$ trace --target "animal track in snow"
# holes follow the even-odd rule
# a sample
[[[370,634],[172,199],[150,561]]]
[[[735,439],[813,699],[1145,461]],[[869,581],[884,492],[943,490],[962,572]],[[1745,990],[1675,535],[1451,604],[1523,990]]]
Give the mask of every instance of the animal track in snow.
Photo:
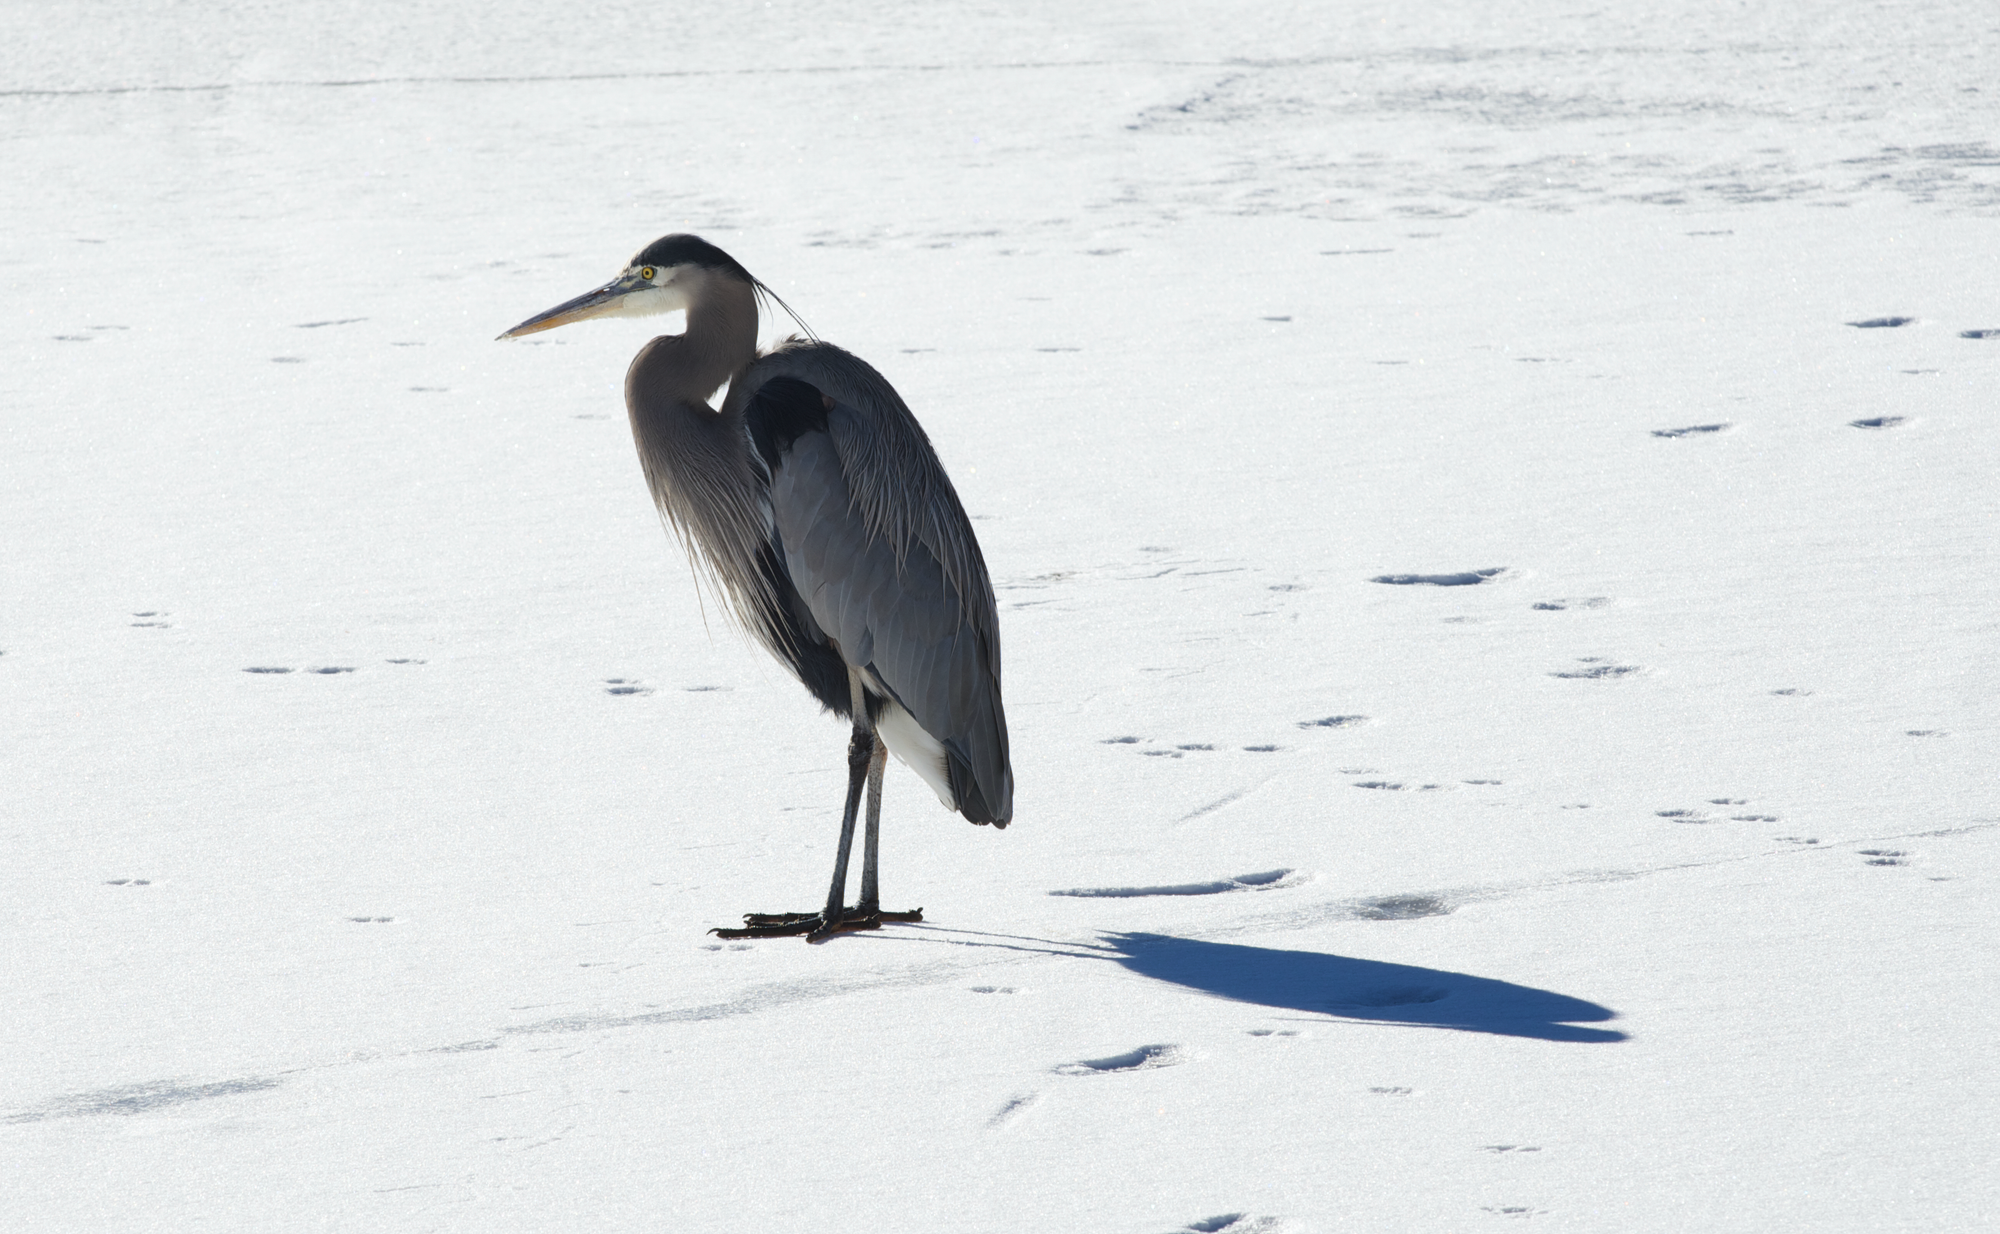
[[[971,992],[983,994],[1014,994],[1018,992],[1018,987],[983,985],[969,988]]]
[[[1377,1086],[1367,1089],[1370,1094],[1388,1096],[1406,1096],[1414,1094],[1412,1088],[1400,1086]]]
[[[1287,880],[1297,871],[1285,868],[1199,883],[1135,887],[1078,888],[1050,891],[1050,896],[1093,898],[1135,898],[1159,896],[1189,896],[1218,894],[1230,892],[1268,890],[1302,880]]]
[[[151,880],[147,879],[120,878],[116,879],[105,880],[106,885],[123,886],[147,886],[151,884]]]
[[[1512,1218],[1529,1218],[1545,1212],[1547,1210],[1540,1210],[1525,1206],[1482,1206],[1482,1211],[1498,1216]]]
[[[1407,791],[1411,786],[1399,782],[1372,780],[1355,782],[1353,786],[1358,788],[1387,791]],[[1415,791],[1435,791],[1448,790],[1448,786],[1434,783],[1428,783],[1415,786]]]
[[[987,1122],[988,1129],[997,1129],[1024,1111],[1038,1100],[1038,1095],[1031,1093],[1014,1097],[999,1109]]]
[[[1602,657],[1581,657],[1578,662],[1589,667],[1581,669],[1550,672],[1550,676],[1564,679],[1593,680],[1613,679],[1640,672],[1640,666],[1620,665],[1609,663]]]
[[[245,667],[242,672],[254,674],[287,674],[293,672],[293,668],[285,667],[265,666]]]
[[[1143,1045],[1126,1053],[1098,1059],[1090,1059],[1059,1065],[1052,1070],[1058,1075],[1084,1076],[1156,1069],[1187,1062],[1187,1054],[1181,1047],[1171,1044]]]
[[[1481,1151],[1499,1154],[1516,1152],[1531,1153],[1543,1151],[1539,1146],[1505,1145],[1481,1145]]]
[[[1296,1030],[1275,1030],[1266,1028],[1247,1030],[1247,1035],[1258,1037],[1269,1037],[1273,1036],[1294,1037],[1299,1035]]]
[[[1469,586],[1483,584],[1505,573],[1507,567],[1494,567],[1474,571],[1438,574],[1407,574],[1378,576],[1371,579],[1374,583],[1400,586],[1423,585],[1446,587]]]
[[[358,323],[368,320],[362,316],[357,318],[337,319],[295,324],[294,328],[305,329],[312,329]]]
[[[611,679],[603,679],[606,686],[605,693],[618,696],[645,695],[653,692],[651,687],[646,686],[634,679],[615,678]]]
[[[1692,809],[1669,809],[1655,812],[1657,817],[1680,823],[1701,824],[1713,821],[1709,816],[1700,811]]]
[[[1801,697],[1810,696],[1813,692],[1798,687],[1775,689],[1769,692],[1774,696],[1791,697]]]
[[[1860,855],[1868,859],[1866,864],[1873,866],[1902,866],[1908,863],[1904,860],[1909,854],[1901,850],[1870,849],[1858,851]]]
[[[1142,739],[1136,736],[1129,735],[1103,739],[1100,744],[1130,745],[1139,743]]]
[[[312,674],[331,675],[353,673],[357,669],[352,666],[322,666],[320,667],[309,667],[305,671]]]
[[[1944,737],[1949,735],[1945,730],[1906,730],[1905,735],[1913,737],[1928,738]]]
[[[416,658],[392,658],[385,661],[386,663],[398,665],[409,665],[413,664],[418,665],[426,664],[427,660]]]
[[[356,916],[347,918],[352,923],[379,924],[392,923],[395,918],[386,916]]]
[[[1914,323],[1917,319],[1905,316],[1885,316],[1844,323],[1851,327],[1866,329],[1889,328],[1897,328]]]
[[[1907,423],[1907,417],[1891,415],[1864,419],[1860,419],[1849,422],[1852,427],[1867,429],[1881,429],[1890,428]]]
[[[1333,715],[1314,720],[1296,722],[1296,726],[1301,729],[1324,728],[1335,729],[1353,727],[1366,723],[1370,717],[1362,715]]]
[[[1711,424],[1695,425],[1651,431],[1651,435],[1660,438],[1674,439],[1690,436],[1718,433],[1731,427],[1728,422]]]
[[[2000,338],[2000,329],[1992,329],[1973,329],[1960,332],[1959,337],[1966,339],[1979,340]]]
[[[1225,1213],[1189,1222],[1173,1234],[1182,1234],[1183,1230],[1191,1234],[1221,1234],[1226,1231],[1230,1234],[1275,1234],[1281,1227],[1278,1219],[1270,1217],[1252,1217],[1246,1213]]]
[[[1453,911],[1454,906],[1437,897],[1423,894],[1401,894],[1374,898],[1356,903],[1352,908],[1353,917],[1363,920],[1412,920],[1427,917],[1446,915]]]
[[[1609,597],[1588,597],[1584,598],[1566,598],[1537,602],[1532,605],[1533,609],[1539,611],[1565,611],[1571,609],[1595,609],[1604,607],[1610,603]]]
[[[133,612],[132,616],[139,619],[130,623],[133,628],[171,628],[171,624],[164,619],[172,614],[158,611]]]
[[[1267,745],[1244,746],[1242,749],[1247,752],[1267,753],[1280,751],[1281,747],[1267,744]]]

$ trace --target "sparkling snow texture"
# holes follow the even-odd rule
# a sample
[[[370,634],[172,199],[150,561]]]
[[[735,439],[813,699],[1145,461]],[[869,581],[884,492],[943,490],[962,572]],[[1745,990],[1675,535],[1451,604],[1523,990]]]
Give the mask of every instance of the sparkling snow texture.
[[[8,4],[0,18],[0,290],[0,912],[8,1003],[0,1037],[0,1228],[23,1231],[1472,1231],[1969,1230],[1995,1213],[2000,812],[1993,799],[2000,620],[2000,21],[1991,4],[1182,4],[360,5]],[[623,367],[654,323],[591,323],[503,345],[494,334],[609,277],[646,241],[679,229],[713,239],[904,391],[974,514],[1000,598],[1019,810],[1006,833],[965,825],[894,767],[885,808],[884,901],[928,921],[827,943],[718,944],[706,927],[819,902],[833,853],[846,732],[718,618],[648,504],[621,409]]]

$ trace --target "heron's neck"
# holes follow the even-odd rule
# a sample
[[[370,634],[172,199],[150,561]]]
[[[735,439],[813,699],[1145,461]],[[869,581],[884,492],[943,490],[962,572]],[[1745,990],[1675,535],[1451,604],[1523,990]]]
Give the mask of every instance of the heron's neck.
[[[758,316],[753,287],[730,277],[710,278],[699,303],[688,308],[686,332],[657,341],[670,359],[672,394],[683,400],[706,405],[716,390],[755,359]]]

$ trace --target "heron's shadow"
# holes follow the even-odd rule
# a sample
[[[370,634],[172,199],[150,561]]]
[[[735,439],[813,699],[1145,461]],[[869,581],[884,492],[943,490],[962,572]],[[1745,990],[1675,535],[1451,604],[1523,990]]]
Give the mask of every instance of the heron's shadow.
[[[1613,1010],[1572,996],[1461,973],[1345,957],[1326,953],[1269,949],[1134,932],[1106,936],[1119,953],[1114,960],[1134,973],[1230,1000],[1385,1024],[1452,1029],[1564,1042],[1595,1043],[1624,1041],[1626,1033],[1579,1025],[1615,1019]]]

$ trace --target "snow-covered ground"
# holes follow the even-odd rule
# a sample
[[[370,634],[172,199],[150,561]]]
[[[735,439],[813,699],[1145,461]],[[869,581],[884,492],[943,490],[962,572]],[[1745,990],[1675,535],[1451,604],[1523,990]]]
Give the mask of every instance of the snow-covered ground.
[[[656,5],[322,3],[6,5],[0,17],[0,918],[0,1227],[10,1230],[1399,1231],[1964,1230],[1992,1220],[2000,1195],[1996,1070],[2000,573],[2000,19],[1985,0],[1885,6],[1102,3],[988,9],[799,3],[678,14]],[[703,603],[643,491],[619,397],[646,323],[589,324],[502,346],[501,329],[609,277],[646,240],[679,229],[720,242],[832,339],[875,361],[919,411],[974,516],[1000,593],[1019,813],[1003,834],[946,816],[914,775],[891,768],[883,893],[927,922],[829,942],[719,943],[703,932],[746,911],[813,907],[832,859],[846,733]]]

